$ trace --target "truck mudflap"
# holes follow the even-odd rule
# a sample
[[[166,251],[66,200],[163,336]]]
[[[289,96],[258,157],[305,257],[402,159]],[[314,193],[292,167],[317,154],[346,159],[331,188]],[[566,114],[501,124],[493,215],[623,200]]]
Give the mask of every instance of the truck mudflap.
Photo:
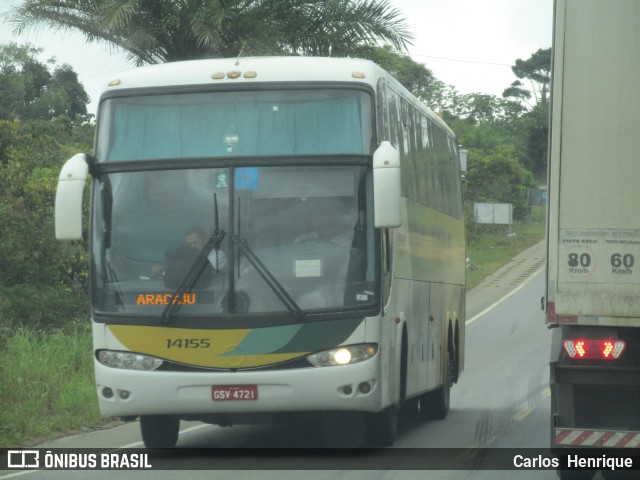
[[[636,448],[640,447],[640,431],[617,431],[596,429],[554,428],[555,447],[582,447],[586,448],[590,447],[611,448]]]
[[[559,448],[567,447],[580,448],[640,448],[640,368],[635,366],[592,365],[568,365],[553,361],[550,365],[551,413],[551,446]]]

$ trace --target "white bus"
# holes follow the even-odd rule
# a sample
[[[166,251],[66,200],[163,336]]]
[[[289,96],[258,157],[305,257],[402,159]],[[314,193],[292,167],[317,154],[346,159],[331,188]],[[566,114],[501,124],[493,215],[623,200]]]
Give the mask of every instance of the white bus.
[[[465,242],[458,149],[453,132],[386,72],[365,60],[291,57],[187,61],[133,69],[111,79],[100,100],[94,156],[77,154],[63,166],[56,196],[56,237],[63,240],[82,237],[81,200],[86,179],[91,175],[90,268],[95,376],[101,414],[140,420],[142,438],[147,447],[172,447],[177,443],[181,419],[225,425],[276,420],[293,415],[331,417],[331,413],[361,418],[365,437],[382,446],[395,442],[399,409],[420,417],[445,418],[449,408],[449,391],[464,368]]]

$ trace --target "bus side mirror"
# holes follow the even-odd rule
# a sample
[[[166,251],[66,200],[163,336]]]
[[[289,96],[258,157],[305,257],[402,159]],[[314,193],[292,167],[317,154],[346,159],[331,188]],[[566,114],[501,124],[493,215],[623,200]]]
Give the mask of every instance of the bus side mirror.
[[[374,223],[376,228],[399,227],[402,225],[401,192],[400,153],[387,141],[383,141],[373,155],[373,179],[374,201]]]
[[[64,164],[59,177],[56,194],[55,205],[55,235],[58,240],[78,240],[82,238],[82,203],[84,187],[88,176],[88,167],[87,156],[84,154],[76,154]]]

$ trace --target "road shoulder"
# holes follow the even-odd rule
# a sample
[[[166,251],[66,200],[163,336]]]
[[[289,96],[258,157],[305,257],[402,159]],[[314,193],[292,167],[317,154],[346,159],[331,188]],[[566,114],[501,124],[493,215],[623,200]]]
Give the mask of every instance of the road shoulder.
[[[530,277],[544,266],[546,255],[545,242],[541,241],[519,254],[493,274],[486,277],[483,282],[466,294],[466,315],[467,321],[482,312],[517,288]]]

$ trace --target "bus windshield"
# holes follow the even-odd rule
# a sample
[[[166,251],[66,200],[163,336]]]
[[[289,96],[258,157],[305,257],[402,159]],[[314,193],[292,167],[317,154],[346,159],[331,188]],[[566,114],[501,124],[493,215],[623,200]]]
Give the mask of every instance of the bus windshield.
[[[101,103],[96,156],[99,162],[140,161],[152,159],[173,159],[241,156],[355,154],[372,153],[372,126],[371,96],[362,90],[317,87],[313,89],[299,89],[159,94],[108,98]]]
[[[145,322],[172,321],[178,318],[211,319],[252,314],[281,315],[284,321],[314,313],[369,309],[377,304],[375,239],[372,217],[371,168],[358,165],[323,165],[319,158],[315,165],[205,168],[110,173],[97,176],[94,187],[92,271],[93,279],[93,308],[98,317],[141,319]],[[184,280],[192,273],[191,281]]]

